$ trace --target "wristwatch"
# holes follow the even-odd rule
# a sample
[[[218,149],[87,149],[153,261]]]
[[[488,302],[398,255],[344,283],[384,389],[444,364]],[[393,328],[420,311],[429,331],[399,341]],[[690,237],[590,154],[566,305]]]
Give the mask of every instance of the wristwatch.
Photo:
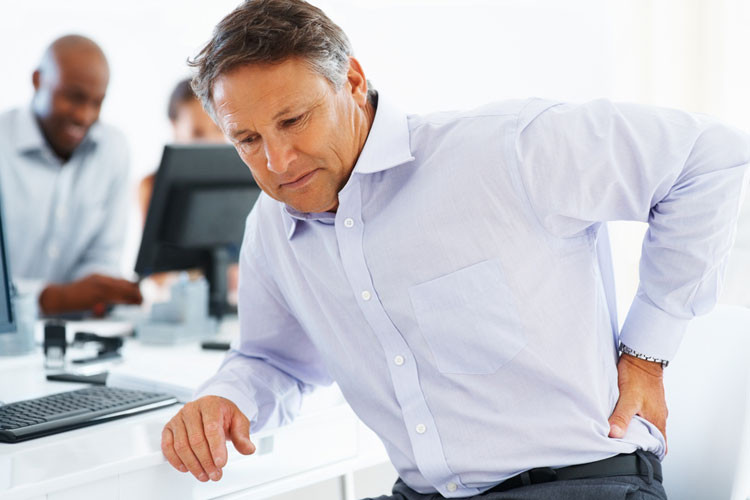
[[[638,352],[629,347],[623,343],[620,343],[619,350],[620,354],[627,354],[636,358],[651,362],[660,363],[663,368],[667,368],[669,361],[645,355]]]

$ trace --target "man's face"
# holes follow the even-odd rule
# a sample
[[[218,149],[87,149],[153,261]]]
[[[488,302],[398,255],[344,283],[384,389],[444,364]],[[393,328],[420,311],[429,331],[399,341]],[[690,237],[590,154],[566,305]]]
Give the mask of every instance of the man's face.
[[[245,65],[218,78],[213,87],[213,103],[218,123],[250,169],[257,183],[270,196],[302,212],[335,211],[338,206],[338,193],[346,184],[369,130],[369,124],[363,125],[367,105],[365,80],[355,60],[347,80],[339,91],[335,90],[329,82],[310,68],[304,61],[295,58],[273,65]]]
[[[98,119],[102,103],[105,96],[108,83],[109,73],[106,61],[98,54],[92,51],[85,50],[80,52],[70,51],[57,55],[55,66],[34,74],[35,94],[33,104],[34,111],[46,138],[55,153],[64,158],[68,158],[83,140],[91,127]]]

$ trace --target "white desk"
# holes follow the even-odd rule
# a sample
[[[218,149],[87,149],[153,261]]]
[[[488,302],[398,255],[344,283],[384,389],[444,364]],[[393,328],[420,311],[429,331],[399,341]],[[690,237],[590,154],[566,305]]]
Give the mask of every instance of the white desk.
[[[352,471],[388,461],[382,444],[357,418],[345,403],[324,389],[322,393],[312,395],[305,401],[301,415],[294,423],[283,428],[250,435],[259,450],[249,458],[236,452],[229,442],[229,461],[219,482],[200,483],[190,475],[173,470],[162,456],[160,442],[162,426],[180,409],[175,406],[110,422],[16,444],[0,443],[0,499],[95,500],[205,499],[220,497],[224,499],[261,499],[335,477],[341,478],[346,500],[353,500]],[[0,358],[0,399],[7,402],[78,388],[81,384],[48,382],[44,379],[41,353],[17,358]],[[207,352],[205,357],[213,363],[221,357],[221,353]]]

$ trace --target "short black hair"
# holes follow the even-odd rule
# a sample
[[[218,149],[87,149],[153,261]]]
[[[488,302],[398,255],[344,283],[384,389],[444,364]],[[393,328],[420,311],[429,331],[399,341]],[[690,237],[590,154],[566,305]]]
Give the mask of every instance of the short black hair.
[[[176,85],[171,94],[169,100],[167,112],[168,118],[172,121],[176,121],[179,106],[197,99],[197,97],[193,91],[190,78],[183,79]]]

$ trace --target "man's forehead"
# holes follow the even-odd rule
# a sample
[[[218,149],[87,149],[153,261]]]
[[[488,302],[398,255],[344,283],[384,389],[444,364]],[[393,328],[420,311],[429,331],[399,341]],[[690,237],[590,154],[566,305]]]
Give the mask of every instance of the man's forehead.
[[[109,71],[106,61],[102,59],[95,54],[67,54],[57,58],[57,73],[62,81],[84,85],[107,85],[109,77]]]
[[[327,81],[322,85],[308,81],[290,80],[279,80],[259,81],[255,67],[250,71],[233,72],[217,78],[213,86],[212,99],[216,115],[223,122],[225,131],[230,135],[237,130],[245,128],[245,124],[239,123],[245,118],[252,117],[258,120],[275,120],[291,113],[302,111],[320,101],[330,89]]]

